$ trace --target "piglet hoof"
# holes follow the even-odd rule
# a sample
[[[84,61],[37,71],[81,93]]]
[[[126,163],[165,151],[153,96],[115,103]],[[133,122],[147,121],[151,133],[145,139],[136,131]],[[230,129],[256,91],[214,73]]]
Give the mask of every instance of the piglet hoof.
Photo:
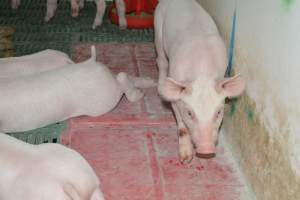
[[[135,102],[141,99],[144,95],[144,94],[141,90],[137,89],[131,89],[133,90],[126,91],[125,94],[127,98],[130,102]]]
[[[126,30],[127,29],[127,25],[125,24],[120,24],[119,27],[120,30]]]
[[[99,26],[101,26],[102,22],[102,21],[95,20],[93,24],[92,29],[94,30]]]
[[[119,28],[121,31],[126,30],[127,27],[125,26],[120,25]]]
[[[124,20],[120,20],[119,26],[120,30],[124,30],[127,29],[127,23],[125,19]]]
[[[19,6],[18,4],[14,2],[14,3],[11,4],[11,8],[15,10],[17,10]]]
[[[50,21],[51,17],[49,16],[45,16],[44,20],[46,23]]]
[[[179,158],[181,163],[186,164],[187,164],[191,162],[193,158],[193,150],[189,147],[181,147],[179,150]]]
[[[77,9],[72,9],[71,16],[74,17],[78,17],[79,13],[79,10]]]
[[[180,162],[184,164],[188,164],[192,161],[193,157],[193,153],[191,152],[183,152],[185,151],[181,152],[180,151],[179,156]]]
[[[77,13],[73,13],[70,15],[74,18],[78,17],[79,13],[78,15],[78,11]]]
[[[21,0],[12,0],[11,3],[12,10],[13,9],[18,9],[18,7],[19,7],[21,2],[19,1]]]

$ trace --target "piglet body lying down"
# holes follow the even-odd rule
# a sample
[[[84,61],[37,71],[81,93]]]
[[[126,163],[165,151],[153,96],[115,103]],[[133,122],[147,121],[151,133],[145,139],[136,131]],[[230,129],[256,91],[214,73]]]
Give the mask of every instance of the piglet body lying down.
[[[62,52],[55,50],[48,49],[32,54],[18,57],[0,58],[0,78],[15,78],[21,76],[28,75],[57,68],[69,64],[73,64],[73,62],[68,55]]]
[[[137,88],[144,88],[156,86],[154,81],[148,78],[132,77],[123,72],[120,73],[116,76],[104,65],[95,61],[96,58],[94,46],[90,60],[77,64],[72,64],[56,69],[14,79],[0,79],[0,131],[5,132],[12,132],[25,131],[37,128],[73,117],[82,115],[95,116],[99,116],[113,109],[117,104],[124,93],[129,101],[136,101],[143,97],[143,93]]]
[[[93,170],[84,158],[75,151],[58,144],[51,144],[31,145],[18,140],[3,133],[0,133],[0,199],[3,200],[104,200],[103,195],[99,187],[99,181]]]

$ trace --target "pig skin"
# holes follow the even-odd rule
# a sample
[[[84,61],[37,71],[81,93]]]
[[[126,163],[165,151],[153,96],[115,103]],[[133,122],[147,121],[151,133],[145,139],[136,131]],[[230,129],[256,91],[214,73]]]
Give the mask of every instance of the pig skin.
[[[100,183],[98,178],[93,170],[85,159],[77,152],[59,144],[48,144],[33,145],[25,143],[3,133],[0,133],[0,199],[5,200],[105,200],[100,189]]]
[[[99,116],[112,110],[118,103],[124,93],[129,101],[136,101],[143,97],[142,88],[154,87],[156,84],[152,79],[145,77],[134,77],[122,72],[115,76],[106,66],[100,63],[96,62],[96,56],[95,47],[92,47],[92,57],[86,61],[77,64],[73,64],[31,75],[8,79],[0,79],[0,94],[2,98],[0,100],[0,132],[14,132],[25,131],[45,126],[46,125],[68,119],[72,117],[84,115],[91,116]]]

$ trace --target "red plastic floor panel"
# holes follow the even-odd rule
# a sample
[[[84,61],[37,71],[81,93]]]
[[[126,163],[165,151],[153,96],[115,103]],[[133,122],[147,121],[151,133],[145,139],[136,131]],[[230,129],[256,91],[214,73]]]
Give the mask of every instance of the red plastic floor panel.
[[[70,131],[71,139],[70,146],[81,153],[89,162],[99,176],[102,184],[101,187],[107,200],[147,200],[236,200],[240,200],[241,191],[245,189],[241,183],[238,176],[225,154],[223,147],[218,146],[218,153],[216,158],[209,160],[204,160],[196,158],[189,164],[182,164],[178,161],[177,154],[177,142],[175,129],[165,130],[142,128],[107,128],[96,127],[92,128],[85,128]]]
[[[104,193],[106,200],[244,200],[243,195],[247,188],[240,179],[239,174],[223,146],[219,144],[216,158],[208,160],[196,158],[189,164],[181,164],[178,159],[177,138],[175,121],[170,107],[162,102],[155,88],[144,91],[146,95],[141,101],[133,103],[128,102],[124,96],[119,105],[111,112],[99,117],[80,117],[70,120],[68,132],[63,139],[70,147],[80,152],[88,161],[95,170],[101,181],[101,188]],[[135,75],[157,77],[157,71],[155,61],[155,52],[153,44],[113,44],[97,44],[97,60],[107,64],[114,72],[125,71]],[[73,58],[78,62],[87,59],[90,54],[90,45],[75,45]]]

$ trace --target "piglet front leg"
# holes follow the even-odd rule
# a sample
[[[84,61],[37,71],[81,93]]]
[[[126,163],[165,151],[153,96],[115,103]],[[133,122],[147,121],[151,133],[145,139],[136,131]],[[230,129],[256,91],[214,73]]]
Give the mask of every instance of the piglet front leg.
[[[57,0],[47,0],[47,8],[46,15],[44,19],[45,22],[47,22],[51,20],[55,14],[57,7]]]
[[[84,8],[84,0],[79,0],[79,8],[80,10]]]
[[[77,17],[79,14],[79,6],[77,0],[71,0],[71,16],[73,17]]]
[[[71,16],[74,17],[78,17],[79,13],[79,12],[84,6],[84,0],[71,0]]]
[[[191,141],[191,135],[189,131],[183,122],[180,112],[176,103],[172,103],[172,107],[174,112],[177,123],[178,129],[178,138],[179,154],[179,158],[182,163],[190,163],[193,158],[193,145]]]

